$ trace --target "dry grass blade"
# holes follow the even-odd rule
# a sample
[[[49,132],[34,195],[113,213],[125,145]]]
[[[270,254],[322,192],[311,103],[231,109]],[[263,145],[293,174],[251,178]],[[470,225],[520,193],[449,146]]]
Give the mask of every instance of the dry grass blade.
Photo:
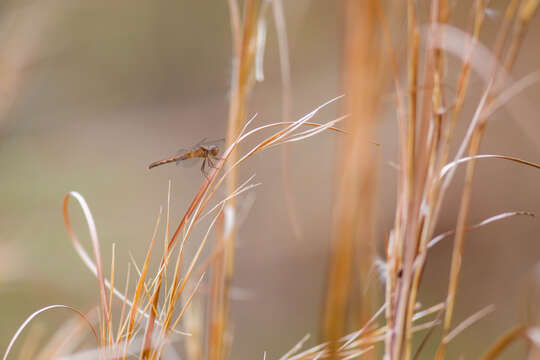
[[[290,349],[287,353],[282,356],[279,360],[285,360],[289,359],[289,357],[297,352],[302,348],[304,344],[310,337],[309,333],[308,335],[307,333],[303,338]]]
[[[440,173],[441,178],[445,176],[448,172],[456,167],[460,164],[468,162],[473,160],[480,159],[502,159],[512,161],[520,164],[529,166],[535,168],[540,169],[540,164],[538,164],[517,158],[509,156],[504,155],[488,154],[483,155],[477,155],[470,157],[465,157],[454,161],[448,164],[443,167]]]
[[[261,4],[259,0],[245,0],[242,22],[235,20],[232,25],[237,28],[232,32],[237,34],[233,48],[234,52],[231,87],[226,139],[226,146],[231,148],[229,165],[234,164],[238,157],[237,147],[232,147],[245,123],[247,99],[252,87],[255,61],[257,40],[265,37],[257,31],[266,28],[259,26],[261,19]],[[209,328],[208,357],[213,360],[220,360],[225,357],[224,340],[228,327],[230,286],[234,272],[235,231],[237,226],[229,219],[221,219],[218,223],[219,241],[224,244],[223,258],[216,262],[212,273],[214,286],[211,295],[211,303]],[[226,181],[226,193],[232,193],[237,186],[237,172],[233,166],[229,166],[230,173]],[[226,216],[234,216],[236,209],[234,198],[227,202],[227,211],[222,213]],[[231,229],[221,229],[221,224],[233,224]],[[228,4],[237,9],[239,3],[233,1]],[[232,9],[231,14],[239,12]],[[239,21],[239,16],[235,16]]]
[[[230,17],[231,26],[231,30],[233,41],[234,52],[236,53],[239,51],[241,39],[241,27],[240,12],[237,0],[228,0],[228,5]]]
[[[178,325],[184,314],[190,305],[192,300],[194,296],[197,292],[202,281],[204,277],[204,273],[198,281],[193,290],[187,299],[182,308],[180,313],[172,324],[170,328],[175,329]],[[164,349],[168,342],[163,341],[157,352],[156,358],[160,359]],[[168,339],[169,334],[160,334],[163,339]],[[170,306],[173,308],[175,306]]]
[[[87,325],[87,321],[81,317],[77,316],[63,324],[54,334],[40,350],[37,356],[32,357],[32,359],[41,360],[45,360],[56,359],[65,354],[70,354],[82,344],[86,342],[88,333]],[[97,323],[100,310],[97,306],[86,314],[87,319],[93,324]]]
[[[338,177],[337,177],[332,215],[330,253],[328,257],[328,265],[321,331],[323,341],[329,341],[329,357],[334,360],[338,357],[339,347],[338,340],[347,333],[348,310],[357,314],[351,318],[353,326],[357,328],[367,323],[376,309],[373,288],[363,290],[359,301],[351,302],[351,295],[353,291],[353,274],[359,274],[358,282],[362,286],[366,286],[374,259],[373,234],[375,219],[373,209],[375,204],[376,170],[375,150],[370,141],[374,137],[378,102],[383,78],[380,71],[379,64],[382,60],[377,18],[378,1],[356,1],[345,1],[343,86],[347,95],[345,99],[346,113],[351,115],[344,117],[344,127],[350,135],[342,138],[336,158]],[[358,264],[358,268],[353,271],[353,264]],[[303,139],[301,134],[295,139]]]
[[[412,358],[414,360],[418,359],[422,351],[427,343],[429,339],[432,335],[436,328],[432,327],[424,337],[420,343],[415,353]],[[444,304],[441,303],[442,307],[441,305],[440,311],[437,314],[435,321],[439,323],[441,318],[443,314]]]
[[[518,339],[524,336],[526,331],[526,327],[522,326],[518,326],[509,330],[497,340],[487,353],[481,358],[484,360],[493,360],[508,346],[513,342]]]
[[[240,195],[245,192],[250,190],[262,184],[259,183],[255,184],[249,184],[253,179],[256,175],[252,175],[233,192],[218,203],[198,219],[198,222],[211,214],[219,208],[223,206],[229,200]]]
[[[313,359],[319,358],[323,355],[325,354],[325,347],[328,346],[328,343],[322,343],[293,356],[288,357],[286,360],[298,360],[305,359],[311,357],[313,357]],[[298,353],[299,349],[295,351]],[[284,359],[279,359],[282,360]]]
[[[112,318],[112,311],[113,291],[109,291],[109,296],[108,309],[110,309],[109,322],[106,324],[107,328],[107,345],[110,345],[114,343],[114,338]],[[115,251],[116,247],[114,242],[112,245],[111,265],[110,278],[111,288],[114,288],[115,272]]]
[[[170,323],[175,305],[178,298],[182,292],[187,282],[190,278],[192,272],[199,258],[204,247],[211,232],[214,228],[214,226],[220,215],[222,215],[223,207],[214,218],[212,222],[209,226],[206,233],[194,255],[185,273],[184,278],[181,282],[178,283],[174,281],[173,282],[176,286],[171,293],[169,304],[169,308],[165,322],[166,326],[163,327],[164,335],[168,334],[167,332],[169,328],[168,324]],[[202,280],[202,275],[200,281]]]
[[[287,32],[282,0],[272,0],[272,7],[276,31],[278,42],[281,74],[282,90],[282,121],[289,122],[292,115],[292,104],[293,100],[292,95],[291,75],[289,55],[289,50]],[[289,220],[295,237],[299,240],[303,238],[303,231],[300,223],[298,217],[294,195],[292,187],[292,183],[289,165],[289,155],[288,148],[286,145],[282,147],[281,155],[282,161],[282,178],[287,211]]]
[[[108,306],[105,281],[103,273],[103,269],[96,226],[89,208],[84,198],[78,192],[71,192],[64,197],[63,206],[63,214],[66,228],[77,252],[85,264],[96,276],[98,280],[101,300],[102,312],[105,323],[110,323],[110,310]],[[80,205],[87,222],[94,252],[95,265],[84,250],[73,230],[69,219],[68,202],[71,196],[76,199]]]
[[[354,341],[366,331],[382,313],[385,309],[385,305],[383,305],[366,323],[361,329],[345,337],[348,340],[338,349],[341,350],[345,348],[346,348]]]
[[[231,165],[229,169],[223,174],[210,191],[207,198],[213,196],[216,188],[220,186],[225,179],[231,173],[231,169],[235,169],[246,160],[261,151],[282,143],[287,140],[289,136],[294,136],[294,132],[300,127],[304,125],[320,111],[324,107],[342,98],[344,96],[339,96],[325,102],[306,115],[294,122],[289,123],[289,125],[266,138],[244,154],[241,158]],[[270,123],[272,124],[263,125],[241,134],[230,147],[226,149],[223,155],[223,161],[228,161],[231,151],[242,142],[248,138],[264,130],[280,126],[283,123]],[[223,164],[219,162],[216,167],[209,177],[208,181],[214,182],[215,176],[222,168]],[[308,126],[313,126],[317,128],[336,129],[326,124],[316,124],[312,123]],[[200,192],[207,190],[206,181]],[[196,201],[200,200],[203,196],[198,194]],[[184,218],[178,227],[185,225]],[[319,132],[310,134],[311,137]],[[338,121],[343,118],[340,118],[333,121]],[[195,208],[194,203],[191,207]]]
[[[133,298],[133,300],[129,314],[127,318],[127,331],[125,335],[126,339],[130,339],[133,335],[133,330],[135,323],[135,316],[138,309],[138,304],[141,298],[142,291],[146,281],[148,269],[152,253],[153,247],[157,234],[162,212],[162,209],[160,209],[160,213],[157,219],[152,238],[146,256],[142,269],[139,275],[139,277]]]
[[[187,309],[190,305],[192,301],[194,296],[197,292],[203,279],[204,279],[204,272],[201,276],[194,289],[186,300],[184,305],[180,313],[177,317],[172,326],[173,329],[177,327],[179,323]]]
[[[125,325],[127,324],[125,316],[125,312],[127,307],[127,300],[129,291],[129,287],[131,271],[131,265],[128,263],[126,279],[126,283],[124,291],[124,298],[122,301],[122,305],[120,318],[119,323],[116,340],[117,344],[120,340],[122,336],[125,329]]]
[[[442,341],[447,344],[452,341],[455,337],[461,333],[467,328],[489,314],[495,311],[495,305],[489,305],[466,319],[457,326],[449,333],[445,337]]]
[[[434,313],[438,313],[442,310],[444,309],[444,303],[439,303],[424,310],[416,312],[413,316],[412,319],[414,321],[421,319]]]
[[[343,360],[347,360],[357,358],[365,354],[374,350],[375,348],[375,346],[369,346],[367,348],[351,352],[351,353],[343,358]]]
[[[475,229],[489,224],[493,222],[499,221],[510,217],[519,216],[526,216],[533,217],[537,216],[534,213],[525,211],[516,211],[512,212],[507,212],[503,213],[487,218],[476,224],[467,227],[467,231]],[[455,230],[451,230],[438,235],[431,240],[428,244],[428,248],[431,248],[445,238],[455,234]]]
[[[12,338],[9,343],[3,356],[3,360],[7,360],[9,354],[13,346],[18,338],[22,332],[31,321],[39,315],[43,313],[51,310],[60,309],[66,309],[73,312],[84,320],[89,326],[95,338],[97,344],[100,344],[99,336],[96,330],[93,325],[87,317],[87,316],[76,309],[72,307],[65,305],[50,305],[39,310],[30,315],[17,330]]]
[[[330,128],[335,128],[332,126],[348,118],[350,115],[345,115],[340,117],[318,127],[314,129],[310,129],[299,133],[294,134],[288,137],[283,139],[281,142],[274,145],[273,146],[284,144],[289,142],[293,142],[300,141],[320,133],[329,129]]]
[[[511,84],[510,86],[502,91],[493,98],[488,106],[487,106],[483,115],[487,118],[497,111],[501,107],[506,104],[512,99],[528,88],[540,81],[540,71],[536,71],[529,74]]]

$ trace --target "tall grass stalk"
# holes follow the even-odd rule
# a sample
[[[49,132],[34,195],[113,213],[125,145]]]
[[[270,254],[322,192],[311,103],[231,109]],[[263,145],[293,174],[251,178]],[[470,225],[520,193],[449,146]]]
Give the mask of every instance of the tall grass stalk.
[[[257,27],[260,11],[260,0],[248,0],[244,2],[243,16],[240,21],[239,15],[238,4],[236,0],[229,0],[233,38],[233,63],[226,142],[226,146],[231,146],[236,140],[245,122],[247,101],[254,79],[254,63],[256,51],[257,35]],[[228,330],[229,308],[231,283],[234,275],[235,241],[237,228],[236,219],[236,206],[234,198],[227,201],[222,217],[218,220],[217,247],[221,249],[213,265],[212,282],[212,288],[210,298],[210,310],[208,350],[209,359],[218,360],[225,358],[228,346],[225,342]],[[235,168],[231,167],[226,183],[226,190],[228,194],[232,194],[238,186],[238,176]],[[230,163],[235,164],[238,158],[238,153],[235,148],[230,155]]]
[[[360,305],[350,303],[354,281],[367,288],[368,275],[374,264],[374,237],[375,199],[376,147],[370,140],[374,138],[374,131],[376,120],[377,101],[380,97],[380,72],[381,51],[378,39],[376,13],[377,1],[346,1],[344,10],[345,18],[344,67],[343,80],[346,92],[346,111],[350,116],[345,123],[346,131],[351,134],[342,137],[337,159],[336,195],[333,212],[331,251],[329,255],[329,265],[324,307],[322,334],[324,340],[330,342],[331,358],[338,358],[338,339],[346,333],[349,311],[353,306],[360,310],[356,323],[366,323],[374,310],[375,299],[372,292],[364,291]],[[355,262],[360,266],[352,266]]]

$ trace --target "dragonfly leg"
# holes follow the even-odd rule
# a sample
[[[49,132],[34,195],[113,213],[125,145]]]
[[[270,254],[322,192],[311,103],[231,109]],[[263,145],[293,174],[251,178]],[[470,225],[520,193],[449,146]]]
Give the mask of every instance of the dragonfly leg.
[[[205,158],[202,163],[201,167],[201,171],[205,177],[207,180],[208,178],[208,174],[206,172],[205,165],[206,167],[207,158]]]
[[[211,158],[208,158],[208,163],[209,167],[213,168],[217,168],[216,167],[214,163]]]

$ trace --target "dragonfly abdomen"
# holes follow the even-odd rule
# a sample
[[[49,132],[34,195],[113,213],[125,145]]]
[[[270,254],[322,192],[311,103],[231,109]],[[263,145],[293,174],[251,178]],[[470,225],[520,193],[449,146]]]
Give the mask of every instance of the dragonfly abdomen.
[[[158,166],[174,162],[176,162],[188,159],[192,157],[191,154],[187,153],[189,154],[185,154],[178,156],[176,156],[169,158],[153,162],[148,166],[148,170]]]
[[[158,166],[169,163],[170,162],[175,161],[171,159],[163,159],[165,160],[156,161],[152,163],[148,166],[148,169],[151,169]]]

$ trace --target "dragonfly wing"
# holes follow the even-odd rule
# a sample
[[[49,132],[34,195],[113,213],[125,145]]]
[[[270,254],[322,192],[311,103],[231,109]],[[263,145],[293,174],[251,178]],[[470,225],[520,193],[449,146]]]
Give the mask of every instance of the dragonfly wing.
[[[221,138],[221,139],[210,140],[204,139],[205,140],[198,145],[201,146],[206,146],[204,147],[213,146],[211,145],[217,146],[220,150],[221,151],[225,143],[225,138]]]
[[[191,149],[192,150],[194,150],[205,144],[208,140],[208,138],[206,137],[204,138],[197,143],[192,146]]]
[[[190,159],[180,160],[180,159],[176,161],[176,164],[186,168],[191,167],[192,167],[198,163],[200,159],[196,158],[188,158]],[[192,150],[184,149],[180,149],[177,153],[177,155],[182,155],[187,154]]]
[[[194,166],[202,160],[199,158],[190,158],[188,159],[182,160],[178,160],[176,163],[181,166],[185,168],[193,167]]]

